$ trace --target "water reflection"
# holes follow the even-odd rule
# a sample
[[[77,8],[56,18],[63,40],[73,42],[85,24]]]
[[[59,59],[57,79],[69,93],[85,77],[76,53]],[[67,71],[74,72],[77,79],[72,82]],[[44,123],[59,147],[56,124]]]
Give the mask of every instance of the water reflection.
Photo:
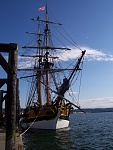
[[[42,150],[46,149],[47,150],[51,149],[58,150],[66,150],[70,149],[72,143],[71,139],[71,135],[70,128],[66,128],[68,129],[64,129],[55,131],[45,130],[46,131],[40,130],[27,132],[28,133],[24,134],[23,138],[24,146],[26,150],[32,150],[30,149],[37,150]]]

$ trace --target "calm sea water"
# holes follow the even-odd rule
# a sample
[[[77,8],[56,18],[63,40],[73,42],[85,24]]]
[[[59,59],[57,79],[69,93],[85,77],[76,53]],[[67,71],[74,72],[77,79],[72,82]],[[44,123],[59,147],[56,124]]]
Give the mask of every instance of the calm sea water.
[[[28,132],[23,136],[23,140],[25,148],[25,150],[113,150],[113,112],[108,112],[104,113],[90,113],[82,114],[84,113],[75,114],[71,114],[70,119],[70,125],[68,129],[55,131],[41,131],[39,130],[35,132]]]

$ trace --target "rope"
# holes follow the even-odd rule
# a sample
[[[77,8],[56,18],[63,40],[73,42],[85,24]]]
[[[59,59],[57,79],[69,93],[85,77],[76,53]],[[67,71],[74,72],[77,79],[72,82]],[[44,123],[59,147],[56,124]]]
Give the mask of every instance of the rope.
[[[75,44],[74,46],[78,48],[78,49],[82,51],[82,50],[78,44],[74,41],[64,28],[61,26],[62,29],[67,35],[71,40],[71,41],[66,38],[63,34],[61,34],[61,32],[58,31],[56,27],[55,27],[58,32],[64,37],[64,39],[65,39],[72,44],[74,43]],[[50,10],[49,10],[55,20],[58,22],[56,18]],[[73,43],[71,42],[72,40],[73,42]]]
[[[33,122],[31,124],[24,132],[19,135],[22,136],[29,130],[36,120],[39,114],[38,112],[38,114],[35,118]]]
[[[80,82],[79,88],[78,99],[79,101],[81,87],[82,76],[82,72],[81,70]],[[83,61],[82,63],[82,71],[83,69]]]

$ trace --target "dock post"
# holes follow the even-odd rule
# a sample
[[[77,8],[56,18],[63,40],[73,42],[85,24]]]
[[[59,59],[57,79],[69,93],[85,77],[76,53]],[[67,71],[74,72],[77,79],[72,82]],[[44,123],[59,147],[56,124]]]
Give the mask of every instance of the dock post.
[[[2,125],[2,118],[3,120],[2,115],[2,104],[3,94],[3,90],[0,90],[0,128]]]
[[[17,86],[16,92],[17,90],[16,95],[16,122],[18,129],[19,127],[19,122],[20,110],[20,106],[19,93],[19,79],[17,77],[17,84],[16,88]]]
[[[14,150],[15,148],[16,132],[16,90],[17,86],[16,88],[17,80],[17,65],[18,51],[18,47],[17,44],[15,49],[9,51],[9,58],[8,63],[12,70],[12,73],[9,73],[8,76],[7,92],[6,109],[6,141],[5,150]],[[12,46],[13,48],[13,43]],[[15,43],[14,46],[15,48]]]

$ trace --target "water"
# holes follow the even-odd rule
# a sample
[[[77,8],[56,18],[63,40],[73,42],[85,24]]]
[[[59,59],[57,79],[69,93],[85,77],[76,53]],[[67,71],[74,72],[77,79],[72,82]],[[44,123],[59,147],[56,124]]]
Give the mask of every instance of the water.
[[[85,114],[81,113],[77,114],[71,114],[70,119],[70,125],[68,129],[55,131],[43,131],[39,130],[36,132],[28,132],[23,136],[23,140],[25,147],[26,150],[113,150],[113,112],[107,112],[103,113],[89,113]]]

